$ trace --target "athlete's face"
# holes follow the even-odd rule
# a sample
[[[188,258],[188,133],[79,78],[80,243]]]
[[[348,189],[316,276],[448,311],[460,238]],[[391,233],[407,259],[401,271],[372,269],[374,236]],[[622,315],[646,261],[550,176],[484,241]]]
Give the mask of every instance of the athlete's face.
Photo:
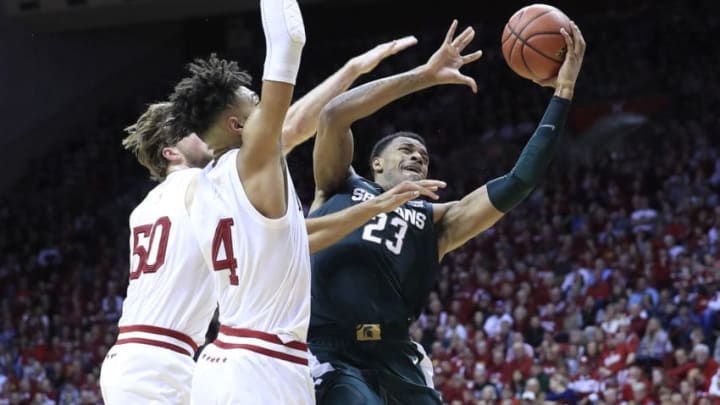
[[[392,140],[380,156],[373,161],[373,168],[376,174],[376,177],[381,176],[392,185],[396,185],[406,180],[415,181],[425,179],[427,176],[429,165],[429,158],[426,147],[422,143],[415,139],[407,137],[399,137]]]
[[[208,147],[208,146],[194,133],[184,138],[176,144],[176,147],[185,159],[185,165],[192,168],[201,168],[206,166],[213,158],[212,152]]]

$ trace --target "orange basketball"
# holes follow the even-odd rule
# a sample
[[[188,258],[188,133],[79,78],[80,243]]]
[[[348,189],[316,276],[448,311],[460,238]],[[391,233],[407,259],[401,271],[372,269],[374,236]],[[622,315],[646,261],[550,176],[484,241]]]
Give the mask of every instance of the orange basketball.
[[[544,81],[554,78],[557,74],[565,56],[566,46],[564,39],[560,32],[560,28],[564,27],[567,32],[571,32],[570,20],[564,13],[555,7],[543,4],[533,4],[518,10],[509,20],[504,29],[501,42],[503,54],[506,62],[513,71],[522,77],[537,81]]]

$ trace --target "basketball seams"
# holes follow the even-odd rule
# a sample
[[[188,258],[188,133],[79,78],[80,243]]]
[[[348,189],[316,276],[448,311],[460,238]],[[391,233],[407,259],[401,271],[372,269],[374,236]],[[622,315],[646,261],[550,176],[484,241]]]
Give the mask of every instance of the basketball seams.
[[[529,6],[520,10],[515,18],[511,18],[506,25],[504,31],[509,33],[502,39],[501,44],[504,49],[509,45],[507,56],[508,63],[513,63],[514,57],[515,46],[519,39],[521,43],[519,49],[522,65],[527,73],[536,79],[545,80],[549,78],[540,78],[530,66],[527,59],[524,51],[526,46],[533,51],[539,56],[553,62],[561,64],[564,60],[559,60],[545,53],[529,42],[533,38],[537,36],[548,35],[556,35],[563,36],[558,32],[535,32],[525,38],[521,37],[522,33],[535,21],[551,13],[555,13],[567,20],[567,16],[556,8],[552,7],[541,12],[531,18],[521,26],[523,16]],[[507,44],[507,40],[513,37],[516,39],[510,44]],[[528,54],[528,57],[532,56]]]
[[[539,54],[547,58],[559,63],[563,62],[562,60],[558,60],[552,57],[547,55],[527,42],[527,39],[531,38],[536,35],[541,34],[551,34],[563,36],[559,33],[536,33],[531,35],[525,39],[519,36],[523,32],[516,32],[510,28],[512,34],[515,36],[516,40],[521,42]]]
[[[538,78],[538,76],[530,67],[525,59],[524,48],[527,44],[523,41],[523,44],[521,45],[520,52],[521,59],[526,69],[533,77]]]
[[[506,41],[513,36],[513,32],[514,30],[510,24],[512,20],[511,18],[511,21],[505,26],[508,28],[509,34],[505,41],[501,42],[501,46]],[[519,13],[518,17],[518,21],[521,21],[524,14],[526,10],[524,7]],[[511,55],[515,45],[516,41],[514,41],[511,45],[508,54]]]
[[[554,57],[545,54],[545,53],[538,49],[536,47],[529,43],[529,40],[534,37],[540,35],[553,35],[562,36],[561,34],[555,33],[549,32],[551,33],[536,33],[526,38],[525,39],[524,44],[539,54],[560,64],[565,60],[561,59],[558,59]]]
[[[520,70],[524,65],[525,69],[525,73],[524,74],[518,71],[515,72],[524,77],[527,75],[532,76],[533,74],[527,67],[527,66],[523,59],[523,45],[521,42],[521,45],[517,47],[517,50],[510,54],[509,58],[513,66],[515,66]],[[517,54],[520,54],[519,58],[522,63],[522,66],[516,66]],[[515,40],[514,43],[518,43]]]
[[[527,22],[516,34],[516,36],[518,36],[534,21],[543,16],[555,11],[554,9],[550,9],[540,13],[529,20]],[[511,31],[514,31],[511,26]]]
[[[510,21],[506,24],[505,29],[507,30],[508,34],[505,38],[501,40],[501,44],[504,44],[506,41],[512,37],[511,29],[510,24],[511,23],[513,18],[511,17]],[[517,17],[516,15],[518,21],[521,20],[526,10],[525,8],[524,8],[519,11]]]

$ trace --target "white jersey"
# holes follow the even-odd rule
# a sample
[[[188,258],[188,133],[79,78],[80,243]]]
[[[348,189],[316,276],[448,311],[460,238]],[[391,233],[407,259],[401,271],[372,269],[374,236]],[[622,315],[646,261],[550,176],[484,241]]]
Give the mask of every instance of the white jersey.
[[[120,332],[117,343],[144,343],[162,347],[193,356],[197,346],[204,343],[207,329],[217,304],[217,297],[214,285],[202,256],[197,240],[194,236],[185,204],[185,196],[189,183],[201,173],[201,169],[185,169],[170,174],[163,182],[156,186],[134,210],[130,217],[130,250],[130,280],[119,324]]]
[[[276,336],[284,343],[293,341],[306,342],[310,311],[310,264],[308,239],[303,210],[297,197],[290,175],[287,171],[287,210],[284,216],[276,219],[269,219],[257,211],[247,197],[237,171],[237,149],[228,152],[219,158],[214,166],[209,165],[199,179],[190,217],[207,263],[212,271],[219,297],[219,319],[221,326],[219,339],[223,337],[225,328],[234,328],[259,332]]]

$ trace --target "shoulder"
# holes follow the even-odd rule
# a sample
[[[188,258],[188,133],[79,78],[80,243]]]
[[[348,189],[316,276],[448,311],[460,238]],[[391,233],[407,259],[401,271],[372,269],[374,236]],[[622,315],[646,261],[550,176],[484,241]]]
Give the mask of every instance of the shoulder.
[[[353,172],[348,175],[343,183],[346,188],[355,187],[359,186],[365,188],[375,188],[373,182]]]
[[[310,212],[314,213],[326,204],[329,200],[338,195],[352,195],[356,189],[360,188],[367,191],[372,189],[371,182],[351,171],[342,181],[337,188],[337,189],[332,192],[316,189],[313,202],[311,206]]]

